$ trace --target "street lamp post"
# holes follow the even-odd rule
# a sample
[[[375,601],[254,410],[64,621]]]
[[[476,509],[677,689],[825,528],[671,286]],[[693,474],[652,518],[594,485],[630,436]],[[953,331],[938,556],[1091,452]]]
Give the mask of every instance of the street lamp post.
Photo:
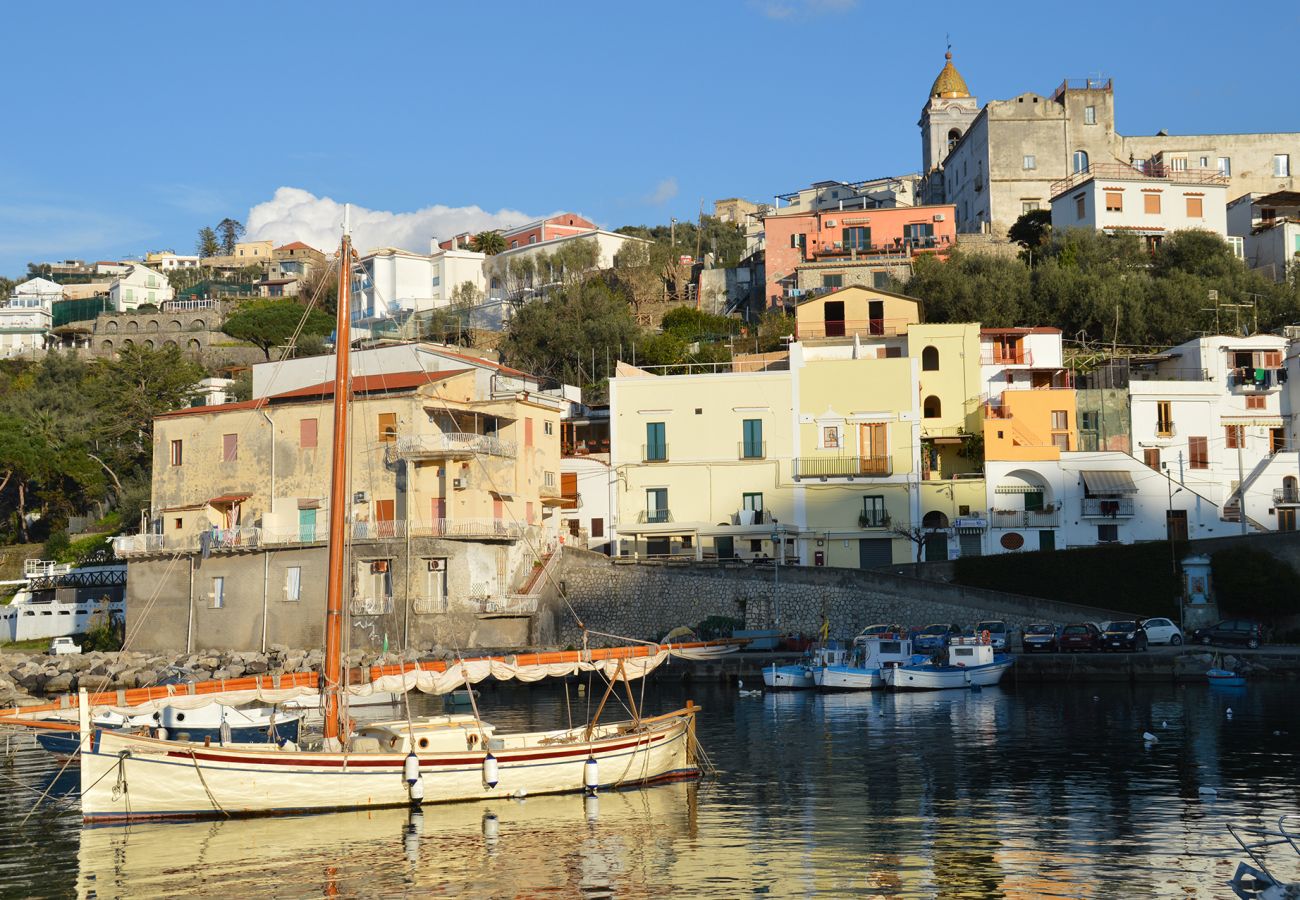
[[[1167,471],[1166,463],[1166,477],[1168,493],[1168,500],[1166,524],[1167,540],[1170,546],[1171,556],[1171,571],[1176,580],[1178,575],[1178,570],[1172,522],[1172,497],[1183,490],[1182,486],[1175,491],[1172,487],[1172,480]],[[1183,593],[1180,588],[1178,599],[1179,613],[1179,629],[1181,633],[1184,628],[1184,613],[1185,605]]]

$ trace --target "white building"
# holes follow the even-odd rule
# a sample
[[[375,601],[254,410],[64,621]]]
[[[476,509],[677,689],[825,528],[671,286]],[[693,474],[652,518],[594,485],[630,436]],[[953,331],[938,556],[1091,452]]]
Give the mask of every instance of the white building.
[[[654,243],[646,239],[597,229],[523,245],[513,249],[508,249],[485,260],[484,269],[488,282],[488,300],[520,302],[546,293],[554,284],[532,279],[522,286],[512,284],[506,273],[512,262],[545,254],[553,254],[570,243],[577,241],[594,241],[596,246],[596,269],[607,269],[613,267],[615,254],[626,244],[639,242],[648,245]]]
[[[109,291],[109,295],[115,310],[119,312],[130,312],[146,304],[158,307],[174,298],[174,292],[167,278],[159,273],[141,264],[133,264],[127,272],[115,279]]]
[[[199,256],[182,256],[170,251],[160,251],[147,253],[145,262],[149,267],[164,273],[185,269],[195,269],[199,267],[200,260]]]
[[[988,461],[985,466],[991,528],[986,538],[985,553],[1095,546],[1099,544],[1165,540],[1168,527],[1191,539],[1238,534],[1237,526],[1220,520],[1220,508],[1189,485],[1179,485],[1176,474],[1152,470],[1128,454],[1112,451],[1062,453],[1059,460]]]
[[[1283,282],[1300,260],[1300,191],[1276,191],[1269,194],[1248,194],[1238,198],[1229,204],[1227,216],[1229,235],[1242,241],[1244,258],[1249,268],[1261,270],[1276,282]]]
[[[979,401],[995,407],[1000,406],[1003,391],[1055,387],[1069,387],[1068,373],[1064,367],[1061,329],[1049,327],[1017,327],[1013,328],[980,328],[980,363],[981,383]]]
[[[58,284],[43,278],[35,278],[14,287],[6,304],[0,307],[0,357],[13,356],[37,352],[45,348],[52,323],[52,311],[54,301],[63,299],[63,288]]]
[[[1161,354],[1149,373],[1132,375],[1130,383],[1131,432],[1135,457],[1152,470],[1168,473],[1178,485],[1205,497],[1220,508],[1227,531],[1295,529],[1295,509],[1284,502],[1287,492],[1294,502],[1298,455],[1288,448],[1286,419],[1290,411],[1289,397],[1284,399],[1291,376],[1285,365],[1286,339],[1269,334],[1242,338],[1219,335],[1189,341]],[[1245,521],[1241,521],[1238,493],[1244,501]]]
[[[1111,233],[1129,233],[1141,237],[1153,248],[1170,232],[1191,229],[1207,230],[1226,238],[1228,234],[1226,207],[1229,177],[1214,169],[1174,169],[1152,164],[1144,167],[1119,163],[1095,163],[1053,184],[1051,196],[1052,225],[1055,229],[1086,228]]]
[[[611,534],[616,503],[615,494],[617,479],[605,453],[604,458],[600,456],[564,456],[561,460],[561,487],[566,503],[561,508],[561,531],[567,544],[607,554],[611,552]]]
[[[443,249],[431,240],[431,293],[435,309],[450,304],[457,289],[467,282],[473,286],[480,300],[485,296],[487,284],[484,269],[486,255],[462,248]]]

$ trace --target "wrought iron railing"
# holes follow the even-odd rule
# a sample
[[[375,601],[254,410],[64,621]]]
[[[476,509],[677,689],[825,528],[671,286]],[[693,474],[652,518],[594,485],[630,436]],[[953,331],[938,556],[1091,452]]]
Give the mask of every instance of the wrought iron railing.
[[[828,457],[796,457],[793,461],[793,474],[794,478],[837,477],[880,477],[892,474],[892,458],[888,456],[858,457],[840,456]]]
[[[1134,515],[1134,502],[1132,498],[1083,498],[1081,502],[1082,506],[1081,512],[1084,517],[1129,517]]]

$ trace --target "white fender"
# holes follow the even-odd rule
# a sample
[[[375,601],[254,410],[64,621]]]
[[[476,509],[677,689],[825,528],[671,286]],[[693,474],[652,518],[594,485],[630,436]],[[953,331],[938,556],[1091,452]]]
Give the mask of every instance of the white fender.
[[[596,794],[599,785],[598,762],[591,756],[585,761],[583,769],[583,782],[585,790],[589,794]]]
[[[499,780],[499,766],[496,758],[489,752],[485,757],[482,764],[483,772],[483,782],[488,789],[495,788]]]
[[[408,784],[413,784],[420,778],[419,761],[418,757],[412,750],[404,760],[403,771],[403,778]]]

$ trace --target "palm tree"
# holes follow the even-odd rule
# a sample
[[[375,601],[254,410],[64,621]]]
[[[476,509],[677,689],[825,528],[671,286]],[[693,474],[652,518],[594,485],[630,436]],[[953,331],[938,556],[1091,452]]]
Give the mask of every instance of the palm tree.
[[[470,250],[488,255],[495,255],[507,249],[505,240],[499,231],[488,230],[479,233],[470,238]]]

